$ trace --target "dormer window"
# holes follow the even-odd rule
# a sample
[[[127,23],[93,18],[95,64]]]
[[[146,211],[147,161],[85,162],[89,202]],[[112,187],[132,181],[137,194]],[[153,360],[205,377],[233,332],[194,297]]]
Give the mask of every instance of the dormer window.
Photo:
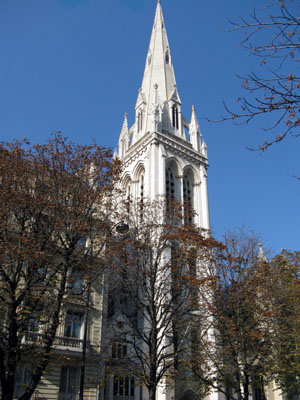
[[[178,129],[179,128],[178,109],[178,108],[176,104],[173,104],[172,109],[172,124],[174,128]]]

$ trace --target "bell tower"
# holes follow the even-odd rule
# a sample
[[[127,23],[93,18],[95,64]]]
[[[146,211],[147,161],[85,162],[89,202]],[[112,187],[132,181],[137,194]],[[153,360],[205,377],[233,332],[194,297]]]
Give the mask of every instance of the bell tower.
[[[154,200],[158,195],[165,195],[173,197],[185,204],[187,199],[197,213],[193,220],[199,227],[210,229],[207,181],[207,172],[208,164],[206,144],[201,134],[194,106],[193,105],[190,122],[182,115],[182,105],[175,77],[174,68],[160,0],[158,0],[152,32],[146,60],[142,84],[137,96],[134,117],[136,122],[129,128],[126,114],[119,140],[118,151],[114,154],[122,160],[124,169],[122,185],[126,192],[137,198],[144,196]]]

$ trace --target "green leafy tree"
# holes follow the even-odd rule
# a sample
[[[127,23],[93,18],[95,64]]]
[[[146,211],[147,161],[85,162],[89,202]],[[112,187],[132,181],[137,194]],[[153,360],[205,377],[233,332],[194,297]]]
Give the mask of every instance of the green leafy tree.
[[[300,274],[300,253],[283,251],[280,255],[276,256],[272,262],[272,266],[271,279],[270,283],[272,288],[273,300],[276,311],[273,330],[274,335],[273,342],[273,357],[274,375],[279,386],[287,397],[291,399],[300,394]]]

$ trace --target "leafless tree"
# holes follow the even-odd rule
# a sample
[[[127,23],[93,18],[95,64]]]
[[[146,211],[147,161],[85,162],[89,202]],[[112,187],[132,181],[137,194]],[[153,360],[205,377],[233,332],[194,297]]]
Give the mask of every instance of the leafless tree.
[[[300,82],[299,67],[300,45],[300,30],[299,3],[287,0],[275,0],[258,10],[254,8],[252,14],[247,18],[242,18],[238,21],[230,21],[232,26],[228,31],[241,31],[245,35],[240,43],[251,56],[259,57],[259,71],[252,71],[246,76],[239,76],[242,80],[242,86],[248,92],[247,96],[238,99],[241,108],[234,110],[225,103],[225,107],[228,113],[222,120],[232,119],[236,124],[247,124],[259,117],[263,117],[266,122],[264,129],[266,135],[263,143],[256,148],[263,151],[269,148],[272,144],[280,142],[288,136],[299,136],[300,115]],[[268,132],[273,135],[268,137]]]

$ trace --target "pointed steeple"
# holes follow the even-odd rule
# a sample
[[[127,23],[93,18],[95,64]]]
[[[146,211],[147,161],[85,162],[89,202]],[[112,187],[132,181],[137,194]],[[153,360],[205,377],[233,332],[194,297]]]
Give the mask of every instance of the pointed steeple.
[[[153,111],[157,105],[153,104],[153,88],[157,85],[157,93],[160,107],[163,111],[162,120],[162,130],[172,131],[172,112],[171,107],[175,102],[179,107],[181,104],[177,89],[176,81],[171,57],[169,44],[167,35],[160,1],[158,0],[152,32],[149,46],[141,89],[140,89],[136,106],[136,119],[143,118],[142,130],[140,123],[136,123],[136,128],[133,137],[133,142],[136,141],[148,131],[150,131],[153,125]],[[176,135],[181,136],[181,122],[175,127],[177,130]]]
[[[158,84],[160,100],[163,102],[168,101],[173,93],[176,83],[167,35],[160,1],[158,1],[156,11],[152,33],[145,68],[142,86],[142,90],[148,102],[150,99],[153,85]]]
[[[123,125],[122,127],[120,136],[119,141],[119,151],[118,153],[120,158],[122,158],[126,155],[125,154],[129,147],[130,142],[128,124],[128,114],[126,113],[125,112]]]

